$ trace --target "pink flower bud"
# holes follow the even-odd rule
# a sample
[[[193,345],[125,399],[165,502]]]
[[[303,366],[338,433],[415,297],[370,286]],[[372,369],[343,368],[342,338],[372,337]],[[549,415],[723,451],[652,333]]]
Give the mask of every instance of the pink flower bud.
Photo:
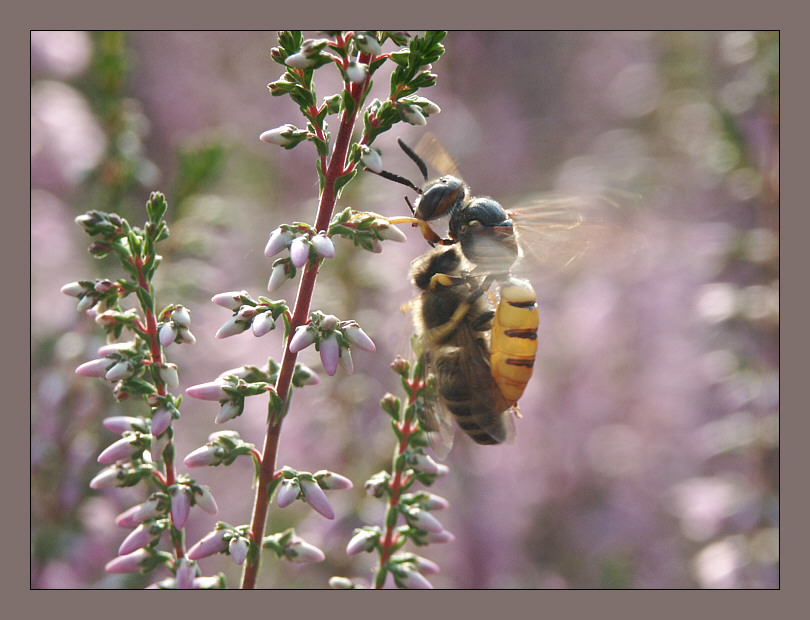
[[[326,338],[322,339],[320,346],[320,357],[325,370],[329,376],[333,376],[336,372],[339,360],[340,348],[335,334],[331,333]]]
[[[214,530],[201,539],[188,550],[187,557],[190,560],[198,560],[222,552],[227,548],[228,544],[223,538],[226,532],[225,530]]]
[[[419,573],[426,574],[436,574],[440,572],[440,568],[438,564],[426,558],[414,554],[414,563]]]
[[[220,293],[212,297],[211,301],[217,305],[234,311],[238,309],[242,304],[242,297],[249,295],[245,290],[237,292],[233,291],[229,292]]]
[[[353,486],[351,480],[337,473],[326,470],[321,470],[313,475],[321,487],[327,490],[342,490],[351,489]]]
[[[186,389],[186,393],[191,397],[202,400],[215,401],[221,401],[229,398],[228,394],[222,389],[224,383],[220,381],[214,381],[192,386]]]
[[[194,498],[195,504],[207,513],[213,516],[218,513],[218,508],[210,488],[202,484],[195,492]]]
[[[241,320],[238,315],[235,315],[220,327],[216,333],[214,338],[222,339],[239,334],[245,331],[249,328],[249,324]]]
[[[374,343],[370,338],[359,326],[354,325],[350,325],[343,329],[343,334],[346,339],[351,345],[368,352],[376,352],[376,347]]]
[[[426,498],[422,501],[422,505],[424,509],[429,511],[445,509],[449,507],[449,502],[445,498],[435,495],[431,493],[426,493]]]
[[[354,555],[361,552],[372,552],[379,537],[377,533],[366,530],[361,530],[354,535],[350,540],[346,548],[346,555]]]
[[[339,365],[347,375],[352,375],[354,371],[353,361],[350,350],[346,349],[340,351],[339,356]]]
[[[126,528],[134,528],[139,522],[135,520],[134,516],[136,515],[141,508],[141,505],[135,505],[121,513],[115,518],[115,525]]]
[[[254,336],[260,337],[271,331],[276,327],[271,312],[264,312],[255,316],[252,322],[251,326]]]
[[[404,569],[400,574],[396,576],[399,583],[406,588],[411,589],[433,589],[433,587],[427,579],[422,575],[419,572],[407,569]]]
[[[97,351],[98,357],[107,357],[129,349],[134,349],[135,345],[135,341],[125,341],[127,342],[112,343],[101,346]]]
[[[299,563],[314,563],[324,561],[325,555],[322,550],[310,544],[295,535],[286,546],[285,549],[290,560]]]
[[[159,516],[163,515],[165,510],[165,506],[163,498],[153,496],[146,501],[136,507],[138,509],[133,511],[131,518],[135,523],[140,523]]]
[[[296,480],[284,479],[280,484],[277,497],[277,503],[280,508],[285,508],[298,498],[300,488]]]
[[[172,344],[175,340],[177,336],[177,332],[171,322],[166,322],[160,327],[158,335],[160,344],[164,347],[167,347]]]
[[[306,325],[301,325],[296,328],[289,344],[289,349],[291,353],[297,353],[314,343],[316,336],[315,332]]]
[[[116,465],[102,469],[89,483],[90,489],[99,490],[110,488],[115,488],[121,485],[122,480],[119,476],[121,471]]]
[[[154,412],[151,422],[151,434],[155,437],[162,435],[170,426],[173,418],[172,414],[168,409],[161,407]]]
[[[217,464],[221,455],[222,448],[216,445],[208,444],[194,450],[185,457],[184,462],[185,466],[190,468],[207,466]]]
[[[455,539],[454,535],[446,530],[439,532],[428,532],[426,538],[429,543],[439,544],[448,543],[454,541]]]
[[[171,512],[172,520],[176,528],[183,529],[187,521],[191,505],[190,496],[185,485],[176,485],[171,491]]]
[[[434,533],[439,533],[444,529],[440,522],[428,512],[416,507],[413,507],[408,510],[408,519],[411,524],[419,529]]]
[[[316,482],[304,479],[300,481],[300,484],[304,499],[312,508],[325,517],[329,519],[334,519],[335,515],[333,510],[324,492]]]
[[[295,267],[300,269],[306,264],[309,257],[309,243],[307,238],[303,236],[299,236],[293,240],[290,246],[290,260]]]
[[[126,416],[112,416],[102,420],[102,425],[108,430],[117,434],[122,434],[127,431],[132,431],[136,430],[141,431],[144,429],[144,420],[141,418]]]
[[[277,254],[287,247],[294,237],[294,233],[288,230],[277,228],[271,234],[264,250],[265,257],[271,257]]]
[[[134,552],[129,554],[117,557],[106,564],[105,568],[108,573],[125,573],[134,572],[140,570],[142,563],[150,558],[150,552],[142,548]]]
[[[186,558],[182,558],[180,561],[176,571],[176,585],[177,589],[190,589],[194,588],[194,582],[196,575],[196,564],[187,560]]]
[[[240,415],[243,409],[243,403],[232,400],[222,403],[220,410],[215,418],[215,424],[222,424]]]
[[[333,589],[355,589],[355,584],[349,579],[344,577],[336,576],[332,576],[328,581],[329,587]]]
[[[312,245],[316,253],[325,258],[333,258],[335,255],[335,248],[332,241],[323,231],[311,238]]]
[[[76,368],[75,373],[81,376],[97,378],[105,377],[108,371],[115,363],[114,361],[108,358],[101,358],[85,362]]]
[[[124,556],[144,547],[151,542],[153,537],[150,531],[151,525],[143,523],[135,528],[124,540],[121,544],[118,550],[118,555]]]
[[[117,461],[130,458],[141,449],[138,442],[136,442],[134,437],[125,437],[115,442],[109,446],[99,455],[97,459],[99,463],[114,463]]]
[[[232,558],[237,565],[242,565],[246,558],[249,547],[247,541],[240,537],[234,536],[229,543],[229,552]]]

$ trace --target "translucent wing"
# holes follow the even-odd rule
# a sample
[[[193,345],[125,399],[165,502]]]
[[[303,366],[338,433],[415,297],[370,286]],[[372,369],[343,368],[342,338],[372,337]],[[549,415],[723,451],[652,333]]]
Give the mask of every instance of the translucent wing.
[[[535,281],[544,277],[557,275],[567,269],[575,267],[580,259],[607,247],[608,243],[622,232],[629,210],[626,206],[630,200],[628,196],[542,194],[507,210],[514,223],[523,259],[515,267],[515,271]]]
[[[423,363],[426,387],[421,409],[417,412],[420,424],[427,436],[432,449],[439,459],[444,459],[450,451],[454,443],[455,427],[452,419],[452,415],[443,404],[439,396],[436,375],[433,365],[433,359],[423,337],[416,335],[411,340],[412,349],[416,356]]]
[[[454,159],[434,135],[428,132],[422,135],[413,150],[436,170],[441,175],[450,175],[461,179],[462,177]]]

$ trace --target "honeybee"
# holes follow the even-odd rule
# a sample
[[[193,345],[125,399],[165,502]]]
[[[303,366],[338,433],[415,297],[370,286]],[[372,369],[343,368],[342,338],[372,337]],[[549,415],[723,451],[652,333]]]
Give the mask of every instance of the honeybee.
[[[412,262],[411,281],[423,292],[412,306],[423,360],[435,382],[428,399],[423,424],[437,453],[442,457],[452,444],[453,431],[444,413],[449,410],[461,429],[477,443],[489,445],[512,441],[515,433],[512,406],[498,385],[490,365],[490,342],[494,312],[489,299],[481,288],[481,278],[472,275],[471,266],[456,245],[435,247]]]

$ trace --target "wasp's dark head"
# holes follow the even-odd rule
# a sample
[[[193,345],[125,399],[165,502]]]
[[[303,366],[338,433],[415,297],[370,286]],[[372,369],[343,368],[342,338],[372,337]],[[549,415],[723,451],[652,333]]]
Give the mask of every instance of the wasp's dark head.
[[[453,214],[469,197],[469,188],[462,180],[450,175],[446,175],[426,184],[423,188],[417,201],[414,216],[418,219],[426,221],[435,219],[447,214]]]
[[[460,243],[465,257],[478,267],[494,273],[507,273],[519,256],[517,238],[512,220],[500,204],[488,197],[479,197],[471,201],[468,205],[452,213],[449,225],[450,236]]]

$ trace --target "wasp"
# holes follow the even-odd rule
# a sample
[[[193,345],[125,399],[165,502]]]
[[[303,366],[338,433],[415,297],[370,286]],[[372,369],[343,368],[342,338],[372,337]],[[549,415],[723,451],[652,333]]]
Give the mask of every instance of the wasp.
[[[399,138],[398,143],[405,153],[416,163],[426,182],[421,188],[404,177],[385,171],[376,174],[416,190],[418,197],[413,205],[406,196],[406,201],[412,213],[413,218],[393,218],[392,223],[410,222],[419,226],[424,237],[433,246],[459,246],[464,259],[473,266],[472,272],[482,275],[480,287],[469,294],[478,298],[496,279],[500,285],[500,300],[491,322],[489,365],[492,377],[510,407],[515,407],[532,375],[537,349],[537,334],[539,319],[536,294],[529,281],[511,276],[512,266],[523,256],[516,229],[510,214],[495,200],[487,196],[473,197],[470,188],[460,177],[451,158],[436,140],[428,134],[420,144],[435,167],[450,172],[428,182],[427,167],[423,159]],[[449,237],[443,238],[432,229],[429,222],[449,214]],[[470,304],[455,303],[455,308],[464,311]]]
[[[491,369],[490,344],[496,312],[481,287],[481,278],[473,275],[471,266],[456,245],[435,247],[413,261],[410,274],[412,281],[422,292],[412,305],[423,361],[429,370],[428,388],[429,392],[422,421],[434,448],[441,457],[452,444],[453,432],[445,414],[449,412],[463,431],[478,444],[491,445],[511,441],[514,436],[514,422],[511,412],[513,403],[504,395]]]

